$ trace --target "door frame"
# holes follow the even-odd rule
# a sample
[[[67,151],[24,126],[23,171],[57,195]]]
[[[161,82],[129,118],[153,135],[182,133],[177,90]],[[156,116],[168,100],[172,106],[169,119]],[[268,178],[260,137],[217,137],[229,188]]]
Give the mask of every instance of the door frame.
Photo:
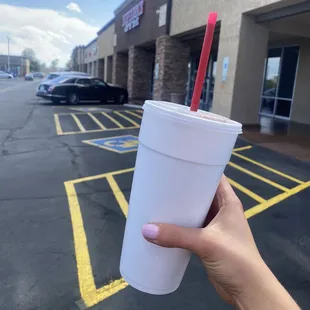
[[[279,70],[279,79],[277,85],[276,93],[275,97],[267,96],[263,96],[266,77],[266,75],[268,63],[268,55],[265,61],[263,79],[260,100],[259,115],[283,120],[290,120],[291,118],[293,105],[294,103],[295,92],[296,86],[297,74],[299,66],[300,56],[300,45],[281,45],[283,46],[279,46],[269,47],[267,53],[270,49],[281,48],[281,52]],[[279,87],[281,80],[282,65],[283,61],[284,49],[287,47],[298,47],[298,57],[295,71],[294,76],[294,81],[292,97],[291,99],[286,98],[278,97],[279,89]],[[289,101],[291,102],[290,111],[290,113],[288,117],[279,116],[275,114],[277,108],[278,100],[282,100]],[[261,112],[262,104],[262,100],[263,98],[272,99],[275,101],[274,106],[273,113],[269,114]]]

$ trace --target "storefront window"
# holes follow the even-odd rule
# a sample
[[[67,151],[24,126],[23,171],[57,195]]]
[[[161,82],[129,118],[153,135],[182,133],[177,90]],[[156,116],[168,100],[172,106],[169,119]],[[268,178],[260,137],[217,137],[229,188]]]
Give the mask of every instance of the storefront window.
[[[290,115],[293,97],[296,74],[299,54],[299,47],[294,46],[292,47],[287,47],[270,49],[268,53],[268,57],[266,61],[264,84],[262,95],[260,113],[269,116],[283,118],[290,118]]]
[[[201,96],[200,105],[200,109],[208,111],[211,109],[213,101],[213,97],[215,81],[216,73],[216,55],[211,55],[207,71],[205,80],[203,86],[203,90]],[[193,93],[194,87],[198,69],[200,57],[201,56],[197,54],[192,56],[189,66],[189,78],[187,86],[187,90],[186,105],[190,106]]]
[[[279,78],[280,66],[282,50],[281,48],[276,48],[278,49],[273,49],[269,50],[266,68],[265,82],[264,85],[264,91],[263,95],[266,96],[275,97]]]

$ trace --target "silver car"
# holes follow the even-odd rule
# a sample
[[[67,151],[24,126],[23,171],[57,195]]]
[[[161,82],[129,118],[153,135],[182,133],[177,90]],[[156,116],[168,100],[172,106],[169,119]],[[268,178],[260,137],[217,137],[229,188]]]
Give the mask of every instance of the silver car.
[[[3,71],[0,71],[0,79],[12,79],[15,77],[11,74]]]

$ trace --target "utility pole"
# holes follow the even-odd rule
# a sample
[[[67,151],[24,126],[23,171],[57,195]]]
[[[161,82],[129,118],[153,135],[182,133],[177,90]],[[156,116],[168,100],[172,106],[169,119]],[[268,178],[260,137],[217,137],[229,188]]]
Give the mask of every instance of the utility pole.
[[[11,37],[7,36],[8,44],[8,72],[10,72],[10,38]]]

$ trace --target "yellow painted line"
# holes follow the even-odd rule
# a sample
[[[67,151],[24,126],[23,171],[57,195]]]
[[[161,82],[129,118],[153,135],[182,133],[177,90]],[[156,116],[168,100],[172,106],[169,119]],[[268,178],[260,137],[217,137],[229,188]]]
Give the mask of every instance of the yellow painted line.
[[[97,304],[97,303],[101,302],[115,294],[124,289],[128,286],[128,283],[122,278],[118,280],[116,280],[107,285],[102,287],[96,291],[96,295],[97,295],[95,300],[93,300],[93,305]]]
[[[251,171],[240,166],[231,162],[229,162],[228,165],[238,170],[264,182],[270,185],[283,191],[289,191],[289,189],[268,179],[265,178],[255,173],[251,172]]]
[[[63,135],[63,133],[60,122],[59,117],[57,114],[54,114],[54,118],[56,129],[58,135]]]
[[[102,112],[100,113],[106,117],[116,125],[120,128],[124,129],[125,128],[122,124],[112,117],[107,113],[106,112]]]
[[[125,173],[133,172],[135,168],[130,168],[128,169],[127,169],[111,172],[94,176],[87,177],[74,180],[70,181],[74,184],[78,184],[84,182],[96,180],[107,177],[107,176],[112,175],[112,176],[119,175]]]
[[[247,195],[258,202],[263,203],[267,201],[255,193],[246,188],[238,183],[229,178],[228,179],[229,183],[235,188],[239,190]]]
[[[140,127],[140,125],[128,117],[117,111],[114,111],[115,114],[121,117],[129,122],[133,125],[137,127]]]
[[[135,113],[131,111],[125,111],[125,112],[134,116],[140,119],[142,119],[142,116]]]
[[[260,213],[277,204],[294,195],[310,187],[310,181],[308,181],[294,188],[289,190],[286,192],[272,198],[267,201],[256,206],[246,211],[245,210],[245,215],[248,219]]]
[[[117,201],[125,217],[127,217],[128,211],[128,203],[123,193],[119,187],[117,183],[112,175],[108,175],[106,178],[110,186]]]
[[[103,130],[103,129],[92,130],[88,130],[84,132],[79,131],[73,132],[64,132],[63,135],[71,135],[78,134],[93,133],[107,131],[120,131],[125,129],[128,130],[133,129],[137,129],[137,127],[124,127],[122,128],[111,128]]]
[[[238,152],[251,149],[254,147],[251,146],[247,146],[243,147],[237,148],[233,150],[234,152]]]
[[[142,110],[134,110],[137,112],[143,114],[144,111]]]
[[[99,118],[95,117],[92,113],[87,113],[88,116],[102,129],[104,130],[107,128],[97,119]]]
[[[73,183],[69,181],[64,183],[68,199],[69,207],[71,218],[72,223],[74,244],[76,257],[78,278],[81,296],[86,306],[88,307],[92,306],[94,301],[96,297],[96,286],[94,280],[89,253],[85,231],[81,212],[75,188]]]
[[[78,118],[75,114],[71,113],[72,118],[73,118],[81,132],[86,132],[86,130]]]
[[[233,155],[251,163],[264,169],[274,173],[278,175],[288,179],[294,182],[301,184],[305,183],[304,182],[286,174],[279,171],[270,167],[253,160],[247,157],[237,153],[233,152]]]
[[[73,113],[64,112],[60,112],[62,113],[57,113],[58,115],[63,116],[68,116],[72,114]],[[85,115],[88,113],[82,112],[74,112],[75,115]]]

